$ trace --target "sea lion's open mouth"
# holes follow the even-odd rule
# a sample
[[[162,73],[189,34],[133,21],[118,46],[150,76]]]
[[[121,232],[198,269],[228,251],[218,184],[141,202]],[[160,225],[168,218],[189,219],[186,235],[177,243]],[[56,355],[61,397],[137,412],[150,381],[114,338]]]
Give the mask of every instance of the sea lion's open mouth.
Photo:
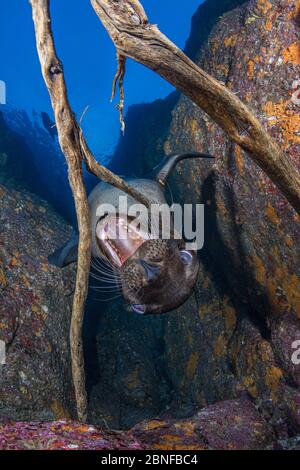
[[[142,244],[151,238],[147,229],[139,226],[138,227],[126,216],[110,214],[103,218],[97,223],[96,230],[96,235],[98,246],[101,251],[113,265],[119,268],[124,264],[126,260],[136,252]]]

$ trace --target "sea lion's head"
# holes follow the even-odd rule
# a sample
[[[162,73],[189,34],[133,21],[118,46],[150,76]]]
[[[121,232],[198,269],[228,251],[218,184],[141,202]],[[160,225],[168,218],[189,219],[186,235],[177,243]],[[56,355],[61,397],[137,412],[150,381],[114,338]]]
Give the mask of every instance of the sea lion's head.
[[[157,238],[148,240],[146,234],[135,232],[134,228],[128,233],[127,221],[117,216],[114,222],[118,225],[120,236],[116,239],[109,238],[113,222],[111,218],[99,221],[96,230],[96,235],[98,247],[109,262],[117,268],[123,296],[130,310],[140,314],[159,314],[171,311],[182,305],[192,294],[196,281],[199,268],[199,263],[196,252],[185,249],[185,241],[172,239],[168,240]]]
[[[125,300],[131,305],[131,309],[136,312],[142,314],[158,314],[174,310],[184,303],[191,295],[195,285],[199,267],[199,263],[195,252],[186,250],[183,241],[155,239],[144,242],[136,252],[130,257],[125,262],[121,269],[122,289]]]

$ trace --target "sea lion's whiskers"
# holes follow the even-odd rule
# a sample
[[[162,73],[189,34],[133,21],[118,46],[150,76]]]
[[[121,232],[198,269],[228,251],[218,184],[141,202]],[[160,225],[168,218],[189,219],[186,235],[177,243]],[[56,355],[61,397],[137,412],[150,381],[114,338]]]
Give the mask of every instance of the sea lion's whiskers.
[[[91,264],[93,268],[97,271],[107,275],[108,277],[115,278],[120,278],[120,274],[119,272],[115,272],[109,269],[108,269],[104,266],[102,266],[97,263],[93,261],[92,260]]]
[[[108,272],[98,268],[99,267],[93,266],[93,268],[96,272],[97,273],[103,274],[104,275],[109,279],[118,279],[121,277],[116,275],[117,274],[112,274]],[[92,270],[91,272],[93,272]]]
[[[107,275],[100,272],[101,273],[97,273],[91,272],[90,275],[93,278],[104,282],[108,284],[121,285],[121,281],[120,279],[112,278],[107,277]]]
[[[90,273],[91,277],[95,279],[103,282],[107,284],[115,285],[116,286],[120,286],[121,284],[122,283],[115,280],[106,278],[93,273]]]
[[[120,279],[120,274],[108,270],[92,262],[91,265],[92,267],[91,272],[94,272],[102,274],[106,276],[107,278],[112,279]]]
[[[120,292],[120,289],[117,287],[102,287],[94,286],[90,286],[93,290],[101,292],[109,292],[111,293],[115,291],[116,292]]]
[[[120,289],[121,287],[121,285],[111,284],[107,284],[100,286],[99,287],[99,288],[104,289]],[[101,279],[96,279],[96,281],[104,282]]]
[[[110,272],[105,270],[94,264],[92,264],[93,269],[97,272],[102,273],[100,274],[105,274],[108,278],[112,279],[116,279],[120,278],[120,276],[119,274]]]
[[[107,268],[96,263],[92,263],[92,266],[95,271],[101,273],[110,278],[117,279],[121,280],[120,279],[120,272],[113,271]]]
[[[116,272],[119,272],[120,270],[120,268],[114,265],[109,259],[103,260],[99,258],[98,257],[97,261],[100,264]]]
[[[97,257],[93,256],[92,258],[97,264],[101,264],[101,265],[106,267],[112,270],[118,270],[118,268],[110,263],[108,259],[102,259],[99,257]]]
[[[118,298],[122,297],[122,296],[121,292],[120,294],[113,297],[102,299],[104,298],[98,299],[96,299],[100,302],[106,302],[117,299]]]
[[[120,292],[121,290],[121,284],[114,281],[108,280],[99,276],[95,275],[90,276],[97,281],[99,281],[104,285],[99,285],[89,286],[94,290],[102,291],[104,292],[108,291],[109,292],[116,291]]]
[[[104,261],[99,258],[93,257],[92,262],[93,263],[98,266],[111,272],[119,273],[120,271],[120,269],[115,266],[107,260],[108,261]]]

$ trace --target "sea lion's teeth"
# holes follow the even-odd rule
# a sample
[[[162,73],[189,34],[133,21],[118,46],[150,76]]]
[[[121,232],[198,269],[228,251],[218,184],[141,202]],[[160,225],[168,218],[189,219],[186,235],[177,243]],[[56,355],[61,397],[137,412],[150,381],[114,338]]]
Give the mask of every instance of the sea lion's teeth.
[[[99,226],[98,236],[105,248],[104,253],[115,265],[122,266],[129,257],[139,249],[139,248],[148,238],[143,231],[141,232],[135,227],[130,225],[129,220],[122,218],[111,217],[109,224],[106,220],[103,224],[101,221],[101,229]]]

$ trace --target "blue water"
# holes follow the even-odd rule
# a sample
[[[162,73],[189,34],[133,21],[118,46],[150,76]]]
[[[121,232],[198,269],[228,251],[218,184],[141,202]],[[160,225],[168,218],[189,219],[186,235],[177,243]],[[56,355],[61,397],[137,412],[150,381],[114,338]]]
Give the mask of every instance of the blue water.
[[[89,104],[89,110],[85,117],[83,125],[86,137],[95,155],[104,163],[109,160],[120,134],[119,118],[115,107],[109,102],[112,81],[116,68],[116,56],[114,46],[91,6],[89,0],[51,0],[52,25],[58,53],[64,65],[70,101],[78,117]],[[7,102],[12,107],[26,110],[31,120],[33,111],[38,112],[43,111],[52,114],[49,98],[42,79],[35,47],[35,41],[31,16],[31,8],[28,1],[12,0],[1,0],[0,13],[0,39],[1,47],[0,80],[4,80],[7,86]],[[183,15],[181,0],[165,0],[161,3],[154,0],[144,0],[143,3],[151,21],[155,23],[179,46],[183,48],[190,31],[190,19],[202,0],[189,0],[185,3]],[[128,61],[126,80],[126,109],[131,104],[152,101],[157,98],[164,97],[174,88],[154,73],[133,61]]]

